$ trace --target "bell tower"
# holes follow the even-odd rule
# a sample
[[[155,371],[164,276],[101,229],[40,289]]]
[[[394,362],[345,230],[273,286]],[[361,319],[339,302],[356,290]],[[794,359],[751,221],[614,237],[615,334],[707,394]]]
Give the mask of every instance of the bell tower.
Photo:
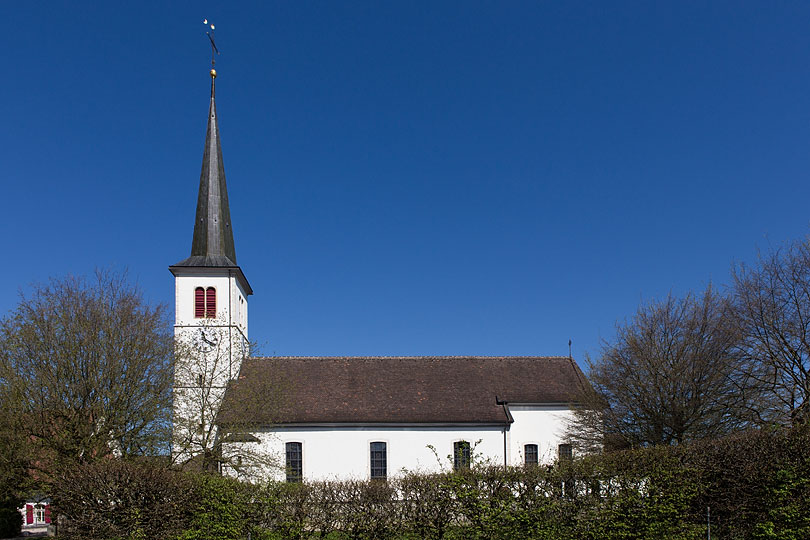
[[[190,256],[168,268],[175,278],[175,340],[176,346],[173,403],[173,427],[172,458],[175,463],[196,463],[208,468],[215,467],[218,436],[214,422],[228,382],[237,377],[242,361],[249,353],[247,299],[253,292],[236,258],[215,102],[216,71],[211,68],[211,91],[207,127]]]

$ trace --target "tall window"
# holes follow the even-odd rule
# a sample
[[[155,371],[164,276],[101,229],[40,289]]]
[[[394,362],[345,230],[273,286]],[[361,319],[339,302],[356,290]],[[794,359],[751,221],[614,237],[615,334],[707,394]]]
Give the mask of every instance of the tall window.
[[[454,469],[457,470],[467,468],[469,468],[471,459],[471,450],[469,442],[465,441],[458,441],[454,443],[454,450],[453,454],[454,458]]]
[[[572,459],[573,455],[572,450],[572,444],[560,444],[558,447],[558,456],[560,460]]]
[[[385,442],[372,442],[370,445],[370,475],[371,479],[386,479],[387,475],[387,446]]]
[[[213,287],[204,288],[198,286],[195,290],[195,318],[216,318],[216,289]]]
[[[534,465],[538,464],[539,460],[538,451],[538,445],[534,444],[526,444],[524,447],[524,461],[526,465]]]
[[[286,475],[286,482],[302,482],[302,443],[298,442],[288,442],[285,447]]]

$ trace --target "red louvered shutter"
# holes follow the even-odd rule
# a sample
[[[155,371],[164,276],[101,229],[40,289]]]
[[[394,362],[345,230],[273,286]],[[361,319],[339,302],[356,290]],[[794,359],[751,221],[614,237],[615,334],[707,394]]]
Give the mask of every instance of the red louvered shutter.
[[[201,287],[197,287],[195,290],[195,318],[201,318],[205,316],[205,290]]]
[[[45,522],[48,524],[52,523],[51,522],[51,513],[50,506],[46,504],[44,514]]]
[[[32,524],[33,522],[33,506],[29,504],[26,504],[26,524]]]
[[[216,318],[216,289],[212,287],[208,287],[206,291],[206,307],[205,316],[208,318]]]

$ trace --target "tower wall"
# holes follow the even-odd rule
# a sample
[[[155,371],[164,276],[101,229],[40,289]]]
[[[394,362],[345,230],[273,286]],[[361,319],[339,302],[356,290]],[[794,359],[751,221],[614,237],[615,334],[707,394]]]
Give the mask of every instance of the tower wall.
[[[205,455],[215,452],[219,437],[214,422],[229,380],[237,378],[242,361],[249,353],[247,294],[232,268],[201,268],[175,268],[175,340],[176,344],[173,407],[173,457],[176,463],[183,463],[200,454]],[[216,292],[216,317],[195,317],[195,291],[199,286],[205,290],[213,286]]]

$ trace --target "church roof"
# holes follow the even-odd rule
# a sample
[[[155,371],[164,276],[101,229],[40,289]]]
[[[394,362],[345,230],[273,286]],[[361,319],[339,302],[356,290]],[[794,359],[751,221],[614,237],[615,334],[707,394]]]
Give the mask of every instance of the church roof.
[[[174,265],[176,267],[236,267],[237,265],[222,155],[215,100],[215,73],[212,69],[212,84],[206,136],[199,188],[196,213],[190,257]]]
[[[282,357],[248,358],[242,364],[239,377],[228,386],[218,419],[221,426],[238,425],[264,426],[294,424],[320,425],[335,424],[448,424],[506,424],[512,420],[495,398],[512,403],[551,404],[568,404],[573,402],[585,376],[569,357],[465,357]]]

